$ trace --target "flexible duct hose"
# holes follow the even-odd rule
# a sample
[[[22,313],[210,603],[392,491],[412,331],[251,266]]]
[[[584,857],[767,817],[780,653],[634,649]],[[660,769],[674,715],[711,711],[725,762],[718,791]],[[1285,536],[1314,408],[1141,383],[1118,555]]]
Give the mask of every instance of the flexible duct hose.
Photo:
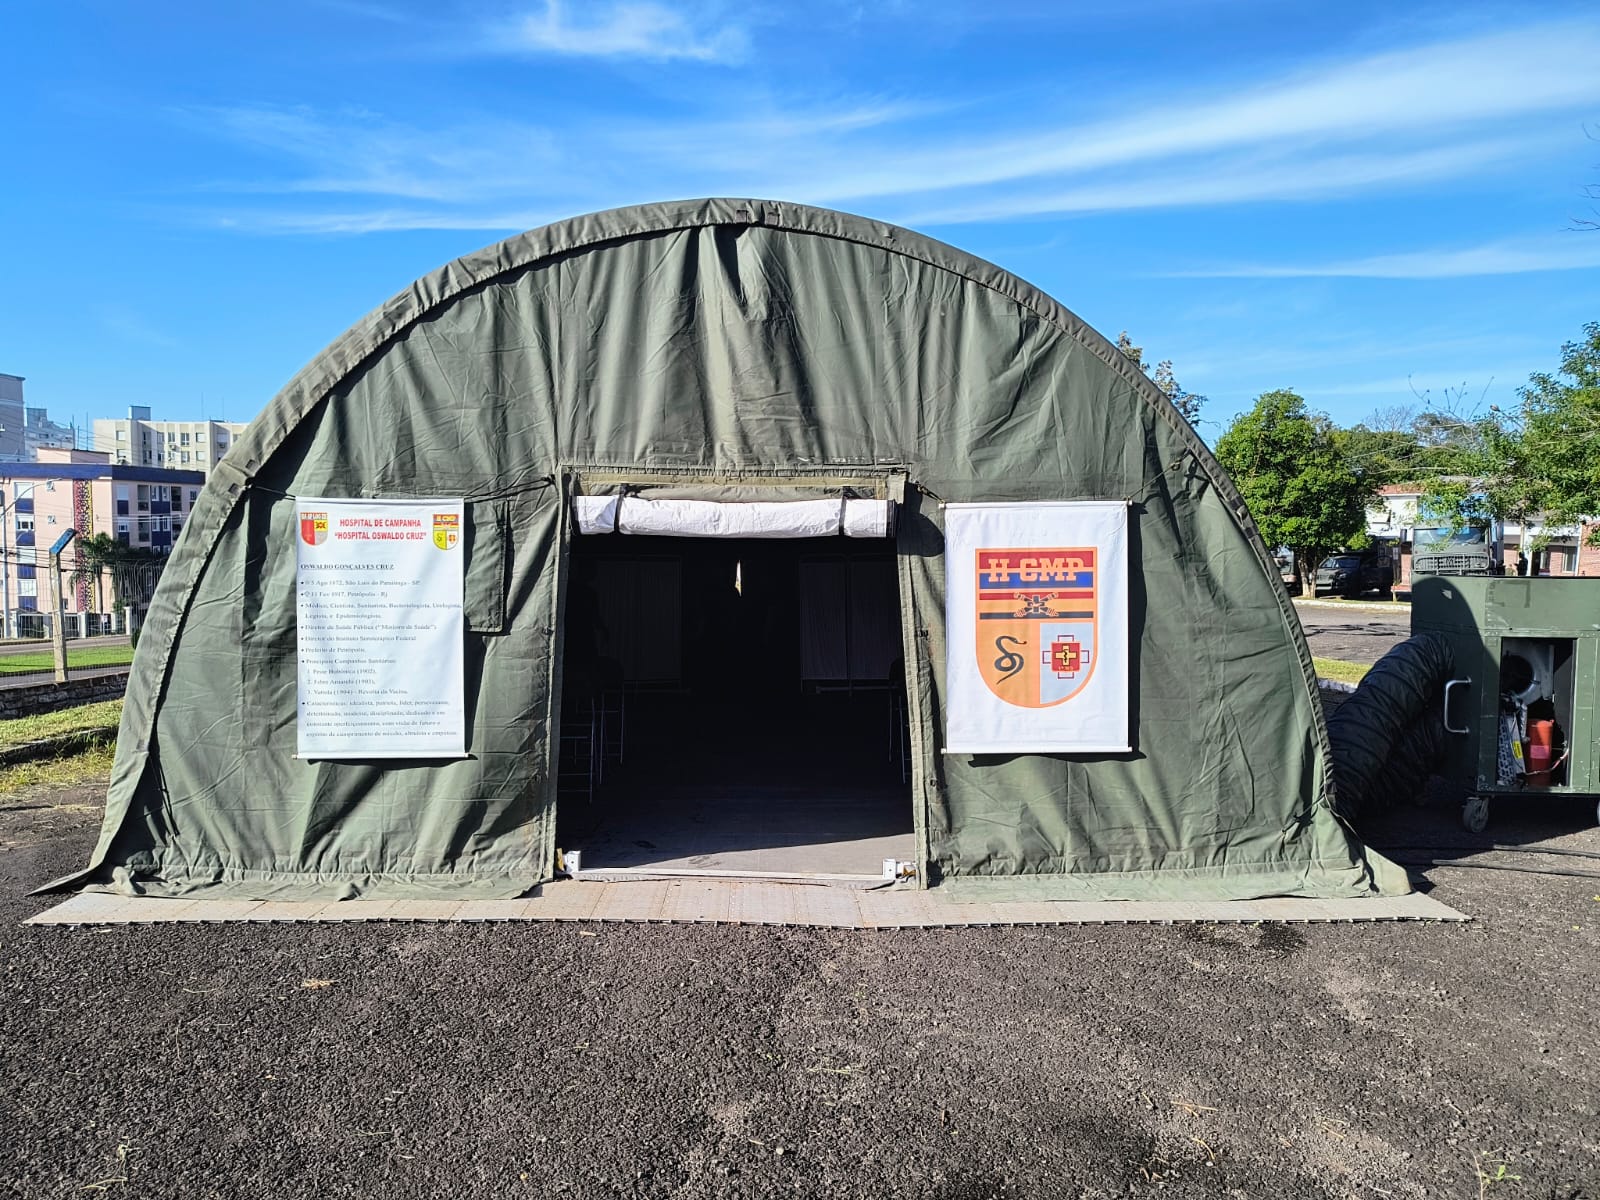
[[[1454,666],[1449,642],[1439,634],[1414,635],[1393,648],[1367,673],[1354,693],[1328,717],[1327,726],[1332,749],[1335,787],[1334,808],[1347,822],[1366,812],[1418,794],[1442,754],[1444,737],[1442,700],[1443,686]]]

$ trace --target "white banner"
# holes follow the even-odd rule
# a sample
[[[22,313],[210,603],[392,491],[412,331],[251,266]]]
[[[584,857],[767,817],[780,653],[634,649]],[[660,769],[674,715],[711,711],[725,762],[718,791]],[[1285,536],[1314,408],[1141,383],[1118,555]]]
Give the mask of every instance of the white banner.
[[[311,759],[438,758],[465,757],[464,676],[464,502],[460,500],[356,500],[299,498],[296,512],[298,700],[298,756]]]
[[[947,624],[947,751],[957,753],[1104,753],[1129,751],[1128,505],[1120,501],[949,504],[944,508]]]

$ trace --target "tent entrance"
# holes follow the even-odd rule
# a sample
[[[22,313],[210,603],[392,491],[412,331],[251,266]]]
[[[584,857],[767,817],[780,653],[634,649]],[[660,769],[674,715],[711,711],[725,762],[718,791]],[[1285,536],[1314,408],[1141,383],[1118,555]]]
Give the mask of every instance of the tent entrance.
[[[565,617],[557,843],[566,850],[581,849],[583,869],[783,876],[881,877],[883,859],[915,860],[896,560],[893,539],[810,538],[788,539],[580,536],[572,541]]]

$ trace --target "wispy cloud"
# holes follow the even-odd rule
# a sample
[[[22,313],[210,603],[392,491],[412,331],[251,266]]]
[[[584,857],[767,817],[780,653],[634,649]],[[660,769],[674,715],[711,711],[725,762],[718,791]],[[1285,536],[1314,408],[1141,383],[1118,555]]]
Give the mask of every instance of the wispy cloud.
[[[102,328],[117,340],[126,344],[163,350],[179,349],[180,343],[177,339],[151,324],[136,312],[123,305],[98,306],[94,311]]]
[[[188,114],[228,138],[292,161],[299,169],[291,178],[249,182],[219,181],[209,186],[215,191],[366,195],[445,203],[519,193],[543,186],[563,158],[559,140],[544,127],[512,122],[489,121],[426,132],[359,109],[323,115],[304,108],[235,107],[207,110]]]
[[[747,45],[745,32],[731,24],[712,29],[698,29],[679,11],[651,1],[605,5],[587,3],[582,5],[583,17],[571,17],[561,0],[546,0],[543,12],[527,14],[495,27],[492,32],[502,49],[541,54],[609,58],[638,58],[662,61],[678,59],[706,62],[731,61],[742,57]]]
[[[1600,242],[1578,235],[1537,241],[1509,240],[1468,247],[1412,251],[1315,264],[1236,264],[1163,273],[1169,277],[1208,278],[1316,278],[1437,279],[1600,268]]]
[[[848,198],[891,195],[928,189],[983,186],[1051,175],[1074,174],[1251,147],[1318,147],[1331,143],[1421,137],[1436,145],[1442,130],[1600,102],[1600,27],[1560,23],[1417,47],[1309,70],[1232,95],[1175,94],[1161,103],[1109,121],[1059,126],[1020,137],[978,139],[967,144],[888,154],[872,160],[869,169],[835,175],[829,185]]]
[[[228,214],[234,226],[286,232],[354,232],[412,228],[514,229],[528,211],[571,212],[610,202],[705,194],[760,195],[859,208],[910,224],[939,225],[1039,216],[1245,203],[1295,202],[1394,190],[1508,166],[1548,147],[1550,112],[1582,113],[1600,102],[1600,26],[1565,23],[1534,26],[1328,63],[1229,91],[1172,92],[1113,118],[1044,122],[1019,135],[1013,102],[1002,112],[968,97],[859,97],[827,105],[758,93],[746,106],[718,99],[678,103],[684,115],[626,122],[553,114],[547,126],[505,119],[418,129],[366,113],[232,109],[209,113],[214,130],[276,159],[266,182],[216,187],[240,192],[371,196],[373,203],[322,213],[289,200],[268,212],[258,204]],[[742,37],[735,28],[699,29],[676,11],[650,2],[585,11],[581,23],[556,2],[515,24],[513,44],[528,52],[708,60],[727,56]],[[1325,274],[1329,271],[1284,268],[1284,274]],[[730,108],[758,114],[729,120]]]
[[[1157,174],[1149,172],[1058,188],[996,193],[944,207],[912,210],[898,219],[910,225],[960,224],[1024,216],[1119,211],[1270,201],[1306,201],[1453,176],[1526,151],[1526,142],[1502,138],[1440,149],[1402,150],[1364,154],[1306,154],[1241,156],[1173,164]]]

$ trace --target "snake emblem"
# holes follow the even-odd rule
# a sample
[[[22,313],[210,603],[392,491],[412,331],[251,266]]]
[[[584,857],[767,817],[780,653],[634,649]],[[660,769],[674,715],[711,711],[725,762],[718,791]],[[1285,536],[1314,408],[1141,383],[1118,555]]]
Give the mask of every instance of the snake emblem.
[[[1001,635],[994,640],[995,648],[1000,652],[993,664],[994,668],[1001,673],[1000,680],[1007,679],[1019,672],[1023,667],[1025,661],[1022,655],[1008,648],[1004,643],[1010,643],[1020,646],[1025,646],[1027,642],[1009,635]]]

